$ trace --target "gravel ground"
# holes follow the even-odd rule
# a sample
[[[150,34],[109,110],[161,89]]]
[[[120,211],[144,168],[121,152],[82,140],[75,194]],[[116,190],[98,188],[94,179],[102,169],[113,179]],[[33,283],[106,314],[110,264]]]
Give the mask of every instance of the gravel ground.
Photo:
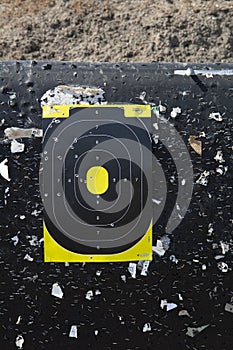
[[[191,0],[120,0],[43,0],[39,2],[32,0],[0,0],[0,59],[22,59],[93,61],[140,61],[149,62],[153,61],[206,62],[232,62],[233,54],[233,1]]]

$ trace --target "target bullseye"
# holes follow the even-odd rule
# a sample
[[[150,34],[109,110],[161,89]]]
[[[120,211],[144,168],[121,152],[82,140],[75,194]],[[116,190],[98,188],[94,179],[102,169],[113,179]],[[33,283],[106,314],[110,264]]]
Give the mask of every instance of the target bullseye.
[[[89,192],[93,194],[98,195],[104,194],[107,190],[109,186],[109,178],[108,171],[103,167],[99,166],[95,166],[90,168],[87,172],[86,177],[87,188]]]

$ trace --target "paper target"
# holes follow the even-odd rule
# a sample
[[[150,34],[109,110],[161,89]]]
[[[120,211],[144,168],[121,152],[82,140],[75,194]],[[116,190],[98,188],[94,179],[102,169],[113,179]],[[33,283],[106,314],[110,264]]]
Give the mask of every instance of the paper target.
[[[150,260],[152,252],[152,204],[151,192],[152,184],[151,120],[151,113],[150,106],[142,105],[105,105],[101,106],[89,105],[70,106],[43,106],[43,118],[44,138],[43,143],[41,192],[44,208],[44,233],[45,261],[111,261]]]

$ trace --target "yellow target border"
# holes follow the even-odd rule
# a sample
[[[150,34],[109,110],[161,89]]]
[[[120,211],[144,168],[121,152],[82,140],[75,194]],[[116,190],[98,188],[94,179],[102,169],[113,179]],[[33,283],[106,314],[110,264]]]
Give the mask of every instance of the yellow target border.
[[[148,260],[152,260],[152,223],[147,232],[143,237],[136,245],[129,249],[123,252],[117,254],[95,255],[86,255],[74,253],[64,248],[60,245],[52,238],[47,229],[44,222],[44,228],[43,226],[44,234],[44,261],[47,262],[116,262],[131,261]]]
[[[151,118],[151,107],[148,105],[133,105],[135,104],[129,105],[115,104],[95,105],[83,104],[80,104],[76,105],[64,105],[44,106],[42,107],[43,113],[43,118],[68,118],[69,116],[69,110],[73,108],[107,108],[120,108],[124,110],[124,115],[127,119],[128,117],[139,118]]]
[[[43,223],[44,245],[44,262],[118,262],[129,261],[152,260],[152,222],[149,227],[148,230],[138,243],[129,249],[117,254],[80,254],[69,251],[56,242],[52,237],[48,231],[45,222]],[[124,111],[124,116],[127,118],[133,117],[134,118],[151,118],[151,109],[149,105],[130,105],[114,104],[98,105],[81,104],[77,105],[66,105],[42,106],[43,118],[48,118],[52,119],[57,118],[68,118],[70,109],[77,108],[108,108],[113,108],[111,107],[122,108]]]

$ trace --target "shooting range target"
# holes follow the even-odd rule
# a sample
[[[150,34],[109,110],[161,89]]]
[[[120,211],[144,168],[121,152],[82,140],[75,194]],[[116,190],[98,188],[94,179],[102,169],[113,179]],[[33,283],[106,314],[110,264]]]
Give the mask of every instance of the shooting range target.
[[[44,208],[44,237],[45,261],[50,262],[86,262],[148,260],[152,259],[152,167],[151,115],[150,105],[87,105],[43,106],[43,126],[44,132],[41,174],[41,191]]]

